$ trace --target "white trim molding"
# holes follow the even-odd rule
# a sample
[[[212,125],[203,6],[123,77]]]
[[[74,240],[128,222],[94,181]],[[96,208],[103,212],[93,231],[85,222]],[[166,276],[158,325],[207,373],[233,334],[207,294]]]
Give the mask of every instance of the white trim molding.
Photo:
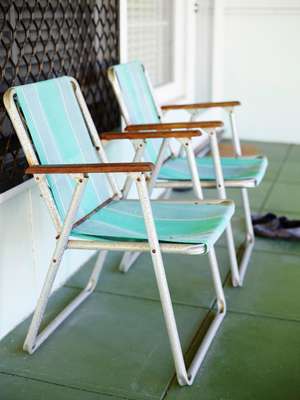
[[[265,16],[269,15],[271,16],[282,15],[286,15],[293,16],[300,15],[300,0],[225,0],[225,15],[245,15],[249,16],[254,15],[254,16],[261,15]]]
[[[212,59],[212,101],[217,101],[223,98],[224,84],[224,77],[223,73],[224,69],[224,0],[214,0],[213,19],[213,28]]]
[[[11,200],[13,198],[19,194],[32,188],[37,185],[33,178],[30,179],[2,193],[0,193],[0,205],[7,201]]]

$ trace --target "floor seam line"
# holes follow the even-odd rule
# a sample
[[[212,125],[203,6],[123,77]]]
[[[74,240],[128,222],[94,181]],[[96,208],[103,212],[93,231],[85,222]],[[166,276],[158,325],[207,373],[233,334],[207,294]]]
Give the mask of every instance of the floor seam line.
[[[102,392],[98,392],[93,390],[89,390],[77,387],[66,385],[68,384],[63,384],[55,382],[44,380],[40,378],[30,377],[24,375],[16,374],[18,373],[6,372],[0,369],[0,375],[4,375],[8,376],[21,378],[29,380],[35,382],[39,382],[47,384],[64,388],[68,388],[74,390],[76,390],[80,392],[91,393],[100,395],[104,395],[108,397],[116,397],[117,399],[124,400],[134,400],[133,398],[127,397],[122,396],[109,393]]]
[[[160,300],[159,299],[144,297],[132,295],[122,294],[123,293],[112,292],[104,290],[96,290],[95,289],[94,294],[106,294],[114,296],[124,297],[126,298],[144,300],[161,304]],[[204,306],[206,305],[198,305],[185,303],[172,300],[172,303],[177,305],[189,307],[198,309],[200,308],[206,310],[210,309],[210,305]],[[62,287],[70,289],[76,289],[80,291],[83,288],[76,287],[78,286],[68,285],[66,284]]]
[[[260,314],[256,314],[248,312],[234,310],[230,310],[230,308],[227,309],[228,313],[242,315],[250,317],[256,317],[262,319],[269,319],[273,320],[298,323],[300,324],[300,320],[281,317],[268,315],[259,313]]]

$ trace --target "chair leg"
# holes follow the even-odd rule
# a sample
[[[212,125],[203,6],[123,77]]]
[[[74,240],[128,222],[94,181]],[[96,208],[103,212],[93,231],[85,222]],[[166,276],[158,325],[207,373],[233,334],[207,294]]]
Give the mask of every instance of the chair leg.
[[[235,287],[242,286],[242,281],[240,275],[240,271],[237,258],[237,254],[235,248],[234,237],[231,223],[229,223],[226,229],[226,234],[227,246],[229,255],[231,270],[231,278],[232,286]]]
[[[55,279],[58,270],[62,260],[56,263],[51,262],[45,282],[36,307],[24,344],[23,348],[30,354],[34,353],[37,349],[59,326],[90,294],[94,291],[100,276],[107,253],[107,251],[100,251],[96,263],[89,278],[88,282],[84,289],[39,333],[39,329],[41,325],[42,321]]]
[[[217,260],[214,248],[211,248],[208,254],[209,258],[210,267],[212,275],[216,296],[217,305],[217,309],[216,314],[207,331],[204,337],[200,346],[197,351],[191,364],[189,368],[188,374],[191,385],[197,373],[218,330],[226,314],[226,303],[224,294]]]
[[[217,301],[217,309],[216,314],[209,327],[188,369],[186,367],[184,360],[182,348],[180,342],[175,316],[165,272],[162,258],[160,254],[152,251],[152,259],[158,288],[169,339],[173,356],[178,383],[182,386],[187,385],[192,385],[197,373],[203,362],[213,340],[226,314],[226,303],[217,261],[213,247],[208,254],[209,256],[210,265]]]
[[[143,211],[154,270],[164,317],[176,371],[177,378],[179,385],[191,385],[197,373],[213,339],[226,313],[225,298],[223,292],[222,284],[214,249],[210,249],[209,256],[211,270],[215,289],[217,297],[217,314],[210,326],[188,370],[186,368],[179,336],[174,312],[160,249],[148,194],[144,176],[141,173],[137,178],[137,188]]]
[[[39,333],[39,329],[41,325],[42,321],[51,292],[59,267],[61,263],[61,259],[55,264],[52,259],[36,308],[24,343],[23,349],[30,354],[34,353],[37,349],[59,326],[71,314],[95,289],[108,251],[100,251],[96,263],[89,278],[87,285],[52,321]]]
[[[211,148],[213,156],[213,160],[216,177],[217,187],[218,192],[221,199],[225,199],[227,198],[224,179],[222,168],[220,155],[217,138],[215,130],[210,133],[210,140]],[[227,245],[229,253],[231,269],[231,274],[232,284],[234,287],[241,286],[240,272],[235,249],[234,239],[231,222],[230,222],[227,227],[226,231]]]
[[[241,189],[243,207],[245,219],[246,229],[246,237],[244,242],[241,246],[239,250],[240,260],[240,267],[239,265],[241,285],[242,284],[247,270],[250,259],[254,246],[255,242],[255,238],[251,216],[251,211],[250,207],[248,191],[245,187]]]
[[[242,188],[241,190],[243,207],[244,211],[246,227],[246,236],[245,241],[242,245],[238,251],[239,255],[240,263],[239,267],[240,277],[240,282],[242,286],[252,252],[254,247],[255,239],[251,217],[251,211],[249,201],[248,192],[246,188]],[[235,151],[236,156],[238,157],[242,156],[242,150],[237,128],[234,110],[234,108],[228,110],[232,134],[233,143]]]
[[[125,252],[122,258],[119,266],[119,270],[124,273],[128,272],[128,271],[140,255],[142,253],[138,252]]]

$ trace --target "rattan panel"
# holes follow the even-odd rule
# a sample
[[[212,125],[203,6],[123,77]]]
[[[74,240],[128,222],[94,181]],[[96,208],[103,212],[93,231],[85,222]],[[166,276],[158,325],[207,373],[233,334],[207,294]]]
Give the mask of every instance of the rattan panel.
[[[118,107],[106,76],[107,67],[118,62],[118,22],[119,0],[96,0],[92,1],[68,0],[16,0],[12,1],[0,0],[0,72],[1,76],[0,87],[1,94],[0,113],[0,193],[20,183],[25,180],[24,171],[26,164],[22,150],[4,108],[2,98],[4,91],[10,86],[47,79],[57,76],[66,75],[74,76],[79,81],[96,124],[98,130],[110,130],[118,126],[120,117]]]

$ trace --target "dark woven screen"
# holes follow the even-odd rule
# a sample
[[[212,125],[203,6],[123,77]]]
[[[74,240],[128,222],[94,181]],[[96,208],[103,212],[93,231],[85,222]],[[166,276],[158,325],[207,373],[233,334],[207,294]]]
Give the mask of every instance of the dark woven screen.
[[[80,84],[97,127],[100,131],[115,128],[119,123],[119,111],[113,94],[106,76],[107,67],[118,62],[118,18],[119,0],[0,0],[0,72],[1,76],[0,89],[1,100],[0,107],[0,193],[25,180],[24,170],[26,163],[22,150],[4,108],[2,98],[4,91],[11,86],[30,82],[43,80],[62,75],[70,75],[76,78]]]

